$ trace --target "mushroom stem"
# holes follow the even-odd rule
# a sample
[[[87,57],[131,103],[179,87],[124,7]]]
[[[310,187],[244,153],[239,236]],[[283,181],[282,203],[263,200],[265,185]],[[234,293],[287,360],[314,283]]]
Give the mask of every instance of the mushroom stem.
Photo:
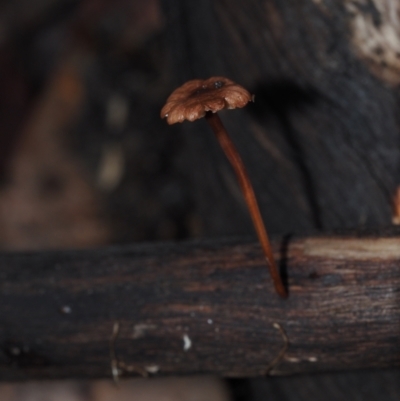
[[[283,283],[273,256],[273,254],[267,232],[263,222],[262,218],[252,185],[242,160],[236,148],[223,125],[221,120],[216,113],[207,112],[205,117],[215,134],[224,152],[231,164],[235,172],[248,207],[258,237],[268,264],[269,269],[276,291],[281,297],[286,298],[288,294]]]

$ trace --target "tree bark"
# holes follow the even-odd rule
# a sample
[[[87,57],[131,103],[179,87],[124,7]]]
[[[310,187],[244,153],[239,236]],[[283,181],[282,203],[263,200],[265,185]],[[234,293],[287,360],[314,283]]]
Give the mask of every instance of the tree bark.
[[[5,380],[59,378],[93,378],[117,376],[138,374],[161,375],[199,373],[210,373],[232,377],[242,377],[375,367],[400,367],[400,235],[398,231],[378,236],[338,235],[332,236],[286,237],[273,241],[274,254],[288,283],[290,299],[282,300],[274,291],[258,243],[238,241],[200,241],[196,242],[140,245],[99,250],[1,254],[0,259],[0,379]]]
[[[308,0],[207,0],[195,2],[170,0],[163,1],[169,35],[168,45],[172,52],[173,74],[177,86],[188,79],[226,76],[244,86],[255,95],[255,102],[240,110],[228,111],[220,116],[238,148],[252,180],[268,230],[272,233],[322,231],[360,226],[374,227],[390,224],[392,197],[400,183],[400,122],[399,117],[400,41],[391,39],[400,35],[399,4],[390,0],[350,0],[343,2],[332,2]],[[181,125],[185,133],[186,168],[195,197],[196,210],[204,222],[204,234],[209,235],[246,235],[252,232],[251,223],[233,175],[207,126],[200,121]]]

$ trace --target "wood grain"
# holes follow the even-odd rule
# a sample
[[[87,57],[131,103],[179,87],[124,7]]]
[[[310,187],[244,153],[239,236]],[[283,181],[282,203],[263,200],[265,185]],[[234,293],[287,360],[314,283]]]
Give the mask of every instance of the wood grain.
[[[290,295],[288,300],[283,300],[274,293],[259,244],[246,241],[205,241],[159,244],[147,244],[99,250],[1,254],[0,259],[0,375],[1,380],[59,378],[88,378],[111,377],[112,355],[119,376],[143,374],[156,375],[210,373],[232,377],[259,376],[268,373],[275,375],[373,367],[400,367],[400,232],[386,236],[367,236],[284,237],[273,242],[274,253],[287,277]],[[269,366],[285,344],[276,324],[283,328],[289,340],[288,350],[276,366]],[[119,327],[112,337],[117,322]]]
[[[302,232],[309,233],[316,228],[325,231],[343,227],[390,225],[392,218],[391,201],[399,183],[400,150],[399,143],[400,122],[398,118],[399,102],[397,84],[400,80],[400,41],[390,39],[399,36],[400,24],[395,15],[399,6],[388,0],[329,2],[306,0],[255,0],[246,2],[231,0],[207,0],[189,3],[183,0],[163,1],[169,38],[167,44],[171,50],[176,87],[189,79],[223,75],[239,83],[256,96],[254,102],[243,109],[221,113],[221,118],[238,149],[251,178],[269,233]],[[185,135],[186,172],[190,175],[190,184],[196,200],[196,210],[204,222],[204,233],[214,236],[247,235],[253,232],[248,214],[241,199],[232,173],[206,124],[200,121],[181,125]]]

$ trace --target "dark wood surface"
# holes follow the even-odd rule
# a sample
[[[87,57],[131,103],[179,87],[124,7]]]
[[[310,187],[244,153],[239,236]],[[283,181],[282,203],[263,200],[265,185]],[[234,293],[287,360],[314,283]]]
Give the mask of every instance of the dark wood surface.
[[[274,241],[275,256],[280,262],[289,284],[289,300],[283,300],[275,294],[258,243],[238,241],[203,241],[182,243],[148,244],[101,250],[0,254],[0,379],[5,380],[36,378],[80,378],[111,377],[111,365],[120,367],[120,376],[145,373],[160,375],[202,373],[212,373],[232,377],[240,377],[376,367],[400,367],[400,234],[394,232],[390,235],[366,236],[285,237]],[[277,324],[281,325],[288,338],[289,346],[282,359],[274,366],[269,366],[285,345]]]
[[[238,0],[209,0],[194,2],[182,0],[163,1],[169,35],[166,43],[171,52],[174,82],[177,86],[189,79],[223,75],[245,86],[255,97],[255,102],[243,109],[223,112],[221,118],[235,141],[251,177],[268,230],[272,233],[295,231],[305,233],[313,229],[328,230],[344,227],[388,225],[391,220],[391,199],[400,181],[400,124],[399,117],[400,49],[392,46],[389,32],[400,32],[400,25],[389,14],[398,12],[398,4],[389,6],[379,1],[328,2],[307,0],[254,0],[245,2]],[[196,207],[204,222],[204,231],[209,235],[246,235],[252,232],[250,220],[232,171],[206,124],[202,120],[170,128],[173,133],[182,128],[185,139],[186,163]]]

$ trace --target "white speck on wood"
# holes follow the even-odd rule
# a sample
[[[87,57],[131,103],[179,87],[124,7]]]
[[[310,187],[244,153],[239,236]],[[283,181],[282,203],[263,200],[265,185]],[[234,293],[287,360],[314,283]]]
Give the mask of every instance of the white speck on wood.
[[[141,324],[137,324],[133,327],[133,331],[132,338],[134,339],[144,338],[148,331],[156,329],[156,325],[151,324],[139,323]]]
[[[192,342],[188,335],[186,334],[184,334],[183,337],[183,349],[184,351],[188,351],[191,347],[192,346]]]
[[[150,366],[146,366],[145,369],[148,373],[154,374],[159,372],[160,368],[159,366],[155,365],[148,365]]]
[[[119,375],[119,370],[116,366],[112,366],[112,376],[115,383],[119,382],[118,381]]]
[[[212,319],[208,319],[207,322],[208,324],[212,325],[213,324],[213,320]]]
[[[300,359],[295,357],[287,357],[285,358],[288,362],[293,363],[299,363],[300,361]]]
[[[61,308],[61,312],[64,314],[70,314],[72,311],[71,307],[67,305],[66,305]]]

